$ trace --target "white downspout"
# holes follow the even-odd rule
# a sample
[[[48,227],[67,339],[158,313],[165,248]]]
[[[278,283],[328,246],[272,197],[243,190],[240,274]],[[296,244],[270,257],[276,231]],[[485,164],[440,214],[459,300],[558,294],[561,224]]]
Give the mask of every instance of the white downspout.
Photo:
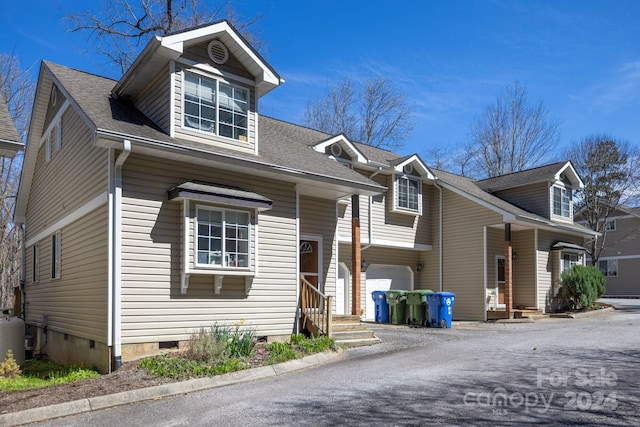
[[[361,252],[367,249],[372,246],[372,215],[371,211],[372,203],[372,197],[374,196],[369,196],[368,199],[368,244],[361,248]],[[369,179],[371,179],[381,172],[382,168],[383,167],[378,167],[378,170],[369,176]]]
[[[114,167],[114,194],[112,224],[113,235],[112,256],[112,266],[113,270],[112,279],[112,332],[113,336],[112,341],[112,370],[117,370],[122,366],[121,343],[121,275],[122,259],[121,255],[122,235],[122,167],[131,152],[131,144],[129,140],[123,140],[123,149],[116,159]]]
[[[439,286],[440,292],[443,292],[443,195],[442,188],[437,184],[438,179],[437,178],[433,181],[435,186],[439,191]]]

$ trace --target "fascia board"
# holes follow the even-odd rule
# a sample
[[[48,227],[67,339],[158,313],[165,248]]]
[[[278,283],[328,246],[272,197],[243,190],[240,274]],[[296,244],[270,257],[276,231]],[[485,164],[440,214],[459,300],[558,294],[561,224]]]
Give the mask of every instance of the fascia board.
[[[418,165],[418,167],[421,177],[433,180],[435,179],[435,177],[426,165],[420,158],[416,153],[410,157],[399,164],[395,165],[394,169],[398,172],[402,173],[405,165],[412,163]]]
[[[354,144],[349,141],[347,137],[343,134],[339,134],[317,144],[313,146],[313,149],[318,152],[324,153],[327,147],[335,143],[340,143],[346,146],[351,155],[355,156],[358,163],[368,163],[368,159],[366,157],[361,151],[356,148]]]
[[[303,178],[333,184],[346,186],[366,192],[366,195],[373,195],[385,192],[387,188],[375,183],[368,184],[335,177],[282,166],[266,162],[236,157],[232,155],[220,153],[213,153],[191,147],[187,148],[168,142],[152,140],[131,135],[117,133],[99,128],[96,132],[98,136],[97,145],[106,148],[117,148],[124,138],[132,142],[132,149],[137,146],[147,152],[153,151],[158,153],[162,153],[165,157],[173,155],[181,161],[188,161],[195,156],[206,160],[217,161],[223,164],[247,168],[251,170],[262,170],[286,176]]]
[[[79,106],[66,89],[55,77],[48,67],[43,63],[40,70],[36,91],[24,156],[20,182],[16,203],[14,218],[17,223],[22,224],[26,215],[26,210],[36,164],[38,151],[40,147],[40,136],[42,133],[44,121],[45,111],[48,106],[49,89],[55,84],[62,93],[66,100],[90,130],[92,132],[96,129],[95,125]],[[43,117],[43,120],[33,120],[34,117],[39,117]]]
[[[580,189],[584,188],[584,183],[580,178],[577,172],[569,160],[555,175],[554,178],[558,182],[561,178],[561,174],[568,169],[570,173],[571,179],[572,184],[577,184]]]

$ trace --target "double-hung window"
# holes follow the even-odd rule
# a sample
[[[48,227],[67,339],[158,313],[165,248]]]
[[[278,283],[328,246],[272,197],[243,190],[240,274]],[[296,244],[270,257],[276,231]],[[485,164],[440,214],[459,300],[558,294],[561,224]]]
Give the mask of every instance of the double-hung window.
[[[397,208],[419,212],[420,210],[420,181],[415,178],[404,175],[397,177],[396,184],[397,195],[396,196],[396,204]]]
[[[561,216],[567,218],[571,218],[572,193],[570,188],[565,188],[554,186],[553,189],[553,214],[557,216]]]
[[[196,265],[201,266],[228,268],[249,268],[250,235],[251,233],[250,216],[249,212],[198,207],[196,218]]]
[[[564,253],[562,254],[561,263],[561,273],[567,271],[568,271],[574,266],[580,264],[580,258],[578,254],[570,253]]]
[[[611,232],[616,230],[616,220],[607,220],[605,224],[604,230],[608,232]]]
[[[616,259],[611,260],[598,260],[598,266],[601,271],[605,277],[616,277],[618,274],[618,264]]]
[[[61,258],[61,235],[60,231],[58,231],[52,235],[51,242],[51,278],[56,279],[60,278]]]
[[[249,93],[248,89],[233,85],[217,80],[186,72],[184,76],[184,104],[183,123],[184,127],[214,134],[242,141],[247,141],[248,129]]]

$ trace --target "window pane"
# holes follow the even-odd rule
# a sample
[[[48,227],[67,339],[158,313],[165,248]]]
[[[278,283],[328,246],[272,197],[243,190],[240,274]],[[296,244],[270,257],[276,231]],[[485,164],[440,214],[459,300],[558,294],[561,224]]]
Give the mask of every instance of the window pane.
[[[216,81],[188,73],[185,73],[184,92],[184,126],[209,132],[215,132],[215,90]]]

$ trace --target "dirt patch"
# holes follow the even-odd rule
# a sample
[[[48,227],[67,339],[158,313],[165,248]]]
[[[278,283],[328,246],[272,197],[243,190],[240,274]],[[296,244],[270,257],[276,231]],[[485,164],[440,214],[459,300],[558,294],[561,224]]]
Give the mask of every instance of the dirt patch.
[[[47,406],[92,397],[100,396],[186,380],[163,377],[156,377],[145,370],[137,368],[138,361],[124,362],[122,366],[118,371],[99,377],[70,383],[35,389],[11,391],[0,391],[0,414],[15,412],[38,407]],[[246,361],[252,368],[266,365],[271,352],[262,349],[261,353],[257,351]]]

